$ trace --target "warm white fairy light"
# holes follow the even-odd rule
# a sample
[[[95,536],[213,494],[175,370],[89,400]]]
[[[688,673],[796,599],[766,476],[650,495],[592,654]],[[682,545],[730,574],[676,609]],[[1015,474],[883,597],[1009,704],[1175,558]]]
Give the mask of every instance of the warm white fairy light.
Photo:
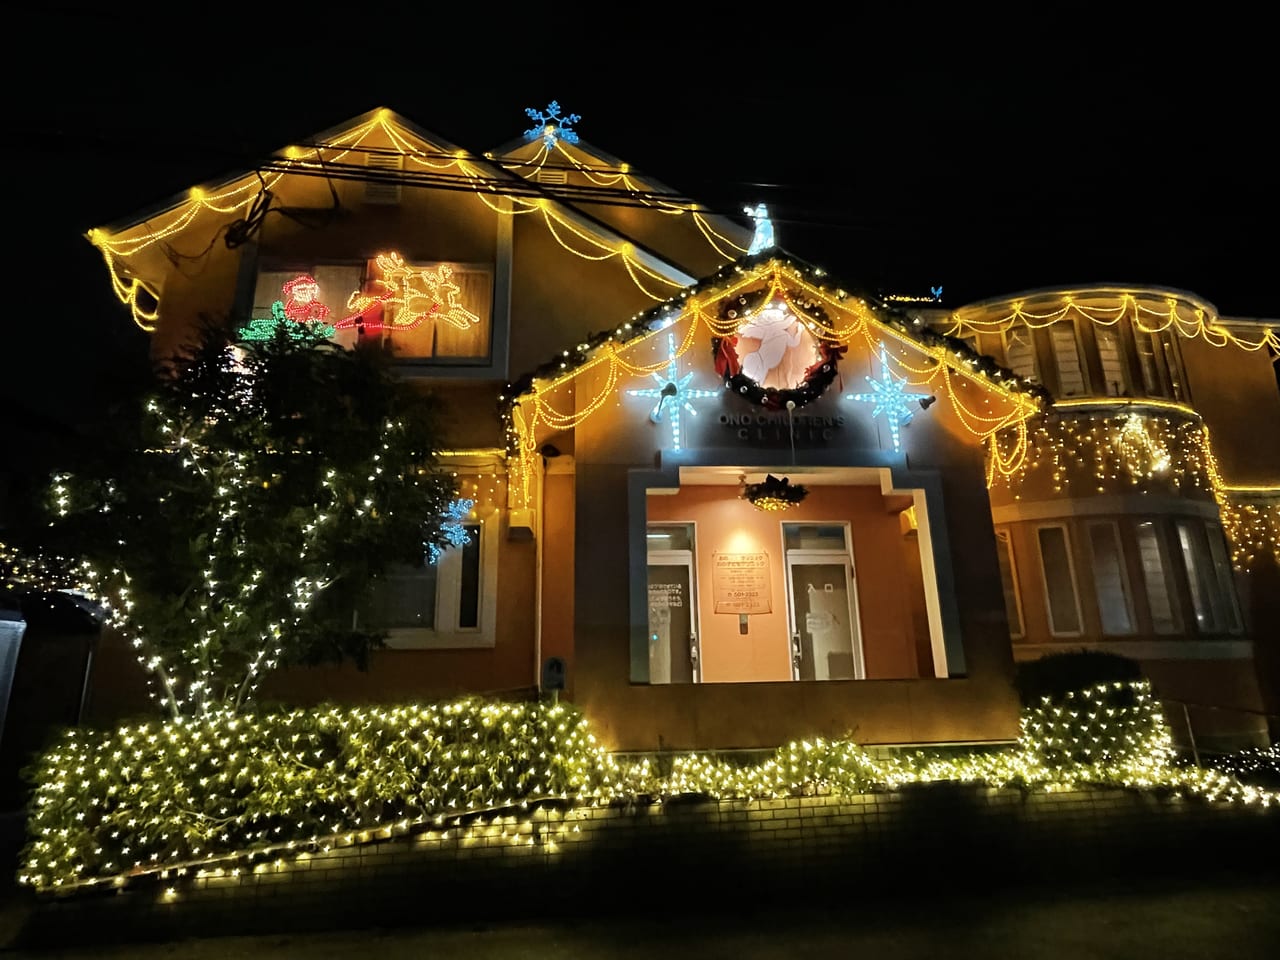
[[[1017,785],[1048,791],[1100,784],[1163,789],[1216,801],[1271,807],[1280,795],[1213,770],[1177,764],[1168,727],[1147,682],[1115,682],[1091,687],[1024,711],[1019,742],[1009,749],[936,756],[922,750],[879,759],[850,741],[815,738],[790,743],[759,764],[742,765],[700,755],[676,756],[665,776],[646,758],[622,761],[602,748],[582,715],[567,704],[496,703],[473,698],[432,705],[325,709],[253,716],[212,715],[103,732],[71,730],[39,760],[19,881],[41,889],[123,882],[134,875],[231,876],[238,870],[280,870],[290,860],[352,844],[415,834],[423,840],[457,841],[496,836],[518,843],[544,842],[551,850],[562,828],[553,822],[532,836],[544,801],[588,806],[645,795],[660,799],[694,791],[719,798],[755,799],[816,793],[845,796],[935,780]]]

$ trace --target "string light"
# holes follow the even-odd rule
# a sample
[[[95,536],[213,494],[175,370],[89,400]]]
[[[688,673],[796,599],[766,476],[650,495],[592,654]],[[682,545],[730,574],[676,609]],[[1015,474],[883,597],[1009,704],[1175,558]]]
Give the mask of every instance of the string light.
[[[1058,791],[1094,784],[1167,791],[1215,802],[1264,807],[1280,802],[1279,792],[1245,784],[1227,773],[1177,763],[1170,732],[1147,681],[1105,683],[1024,709],[1017,744],[1004,749],[936,754],[924,749],[878,758],[849,740],[806,739],[786,744],[760,763],[742,764],[697,754],[672,756],[662,774],[648,758],[622,759],[603,748],[583,715],[568,704],[494,702],[472,697],[438,704],[351,708],[333,707],[245,716],[217,715],[101,731],[70,729],[38,759],[18,882],[43,890],[122,885],[139,876],[216,878],[278,870],[331,849],[400,836],[459,843],[492,838],[543,845],[554,854],[565,827],[544,804],[583,808],[648,797],[659,801],[687,793],[751,800],[803,795],[854,796],[915,783],[951,781]]]
[[[541,212],[547,229],[564,249],[584,259],[620,259],[636,286],[657,301],[667,296],[649,289],[653,280],[673,290],[688,285],[692,279],[665,265],[659,270],[647,265],[635,249],[605,229],[594,227],[589,231],[575,224],[573,213],[552,200],[522,196],[527,190],[522,179],[507,189],[491,175],[495,166],[505,172],[520,165],[483,161],[464,152],[422,146],[416,135],[389,110],[381,109],[370,118],[305,149],[287,148],[262,175],[249,174],[218,190],[192,189],[184,200],[143,222],[112,233],[99,227],[87,231],[86,238],[103,256],[113,291],[141,329],[152,332],[159,318],[159,277],[143,277],[144,270],[163,269],[163,265],[145,266],[140,260],[153,246],[162,245],[169,257],[178,256],[169,244],[196,224],[205,224],[202,214],[225,214],[224,226],[247,214],[268,193],[279,193],[281,181],[292,174],[327,175],[327,168],[348,159],[356,151],[369,151],[368,142],[380,135],[404,161],[437,172],[452,170],[472,183],[476,197],[495,213],[505,216]],[[691,214],[711,249],[727,261],[744,249],[713,229],[696,204],[658,204],[676,215]],[[563,152],[565,142],[576,142],[576,133],[564,128],[567,119],[555,125],[554,147]],[[560,234],[565,229],[589,246],[587,251],[575,246]],[[627,192],[636,193],[640,188],[628,178],[624,180]],[[490,201],[489,194],[503,198],[503,204]],[[546,124],[539,124],[538,132],[545,134]],[[544,158],[548,148],[545,141],[541,148]]]
[[[1060,291],[1047,291],[1012,303],[1008,313],[993,318],[984,315],[990,308],[987,303],[969,305],[951,315],[950,336],[965,336],[977,333],[999,334],[1021,324],[1034,330],[1077,317],[1101,326],[1114,326],[1127,319],[1138,332],[1149,334],[1172,331],[1187,339],[1198,337],[1215,346],[1233,345],[1249,352],[1267,348],[1274,354],[1280,354],[1280,338],[1272,327],[1263,327],[1247,337],[1230,330],[1212,305],[1186,294],[1171,296],[1159,290],[1135,291],[1116,288],[1080,288]],[[1027,300],[1033,300],[1036,310],[1028,309]]]

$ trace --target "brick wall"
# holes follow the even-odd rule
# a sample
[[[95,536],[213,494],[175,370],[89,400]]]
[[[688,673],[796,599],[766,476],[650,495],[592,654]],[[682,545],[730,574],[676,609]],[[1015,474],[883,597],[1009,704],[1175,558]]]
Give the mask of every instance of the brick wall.
[[[660,804],[578,809],[547,805],[528,811],[485,815],[427,830],[407,830],[300,855],[206,876],[141,877],[116,890],[39,896],[22,939],[30,943],[155,939],[475,920],[550,920],[638,910],[646,916],[724,908],[763,919],[789,902],[808,907],[826,902],[852,909],[879,894],[907,892],[925,896],[1032,883],[1054,883],[1193,869],[1275,869],[1280,813],[1113,789],[1084,789],[1044,794],[945,782],[853,797],[810,797],[757,801],[717,801],[689,796]]]

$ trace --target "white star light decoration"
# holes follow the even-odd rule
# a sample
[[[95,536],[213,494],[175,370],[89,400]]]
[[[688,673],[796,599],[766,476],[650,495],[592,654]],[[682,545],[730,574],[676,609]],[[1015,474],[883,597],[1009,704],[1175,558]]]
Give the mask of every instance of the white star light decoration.
[[[697,412],[690,401],[717,397],[721,391],[690,389],[689,384],[693,376],[692,371],[680,378],[673,334],[668,333],[668,367],[665,375],[656,372],[651,375],[659,387],[626,391],[628,395],[657,399],[649,417],[654,424],[662,422],[664,404],[670,406],[669,419],[672,431],[673,450],[681,450],[681,426],[680,415],[681,407],[696,417]]]
[[[450,546],[455,547],[464,546],[470,542],[470,538],[463,524],[476,503],[471,499],[462,498],[452,501],[446,508],[442,515],[441,533]],[[426,543],[428,563],[435,565],[444,553],[441,547],[434,543]]]
[[[935,400],[931,395],[905,390],[906,381],[905,377],[895,377],[889,370],[885,346],[882,341],[879,345],[879,355],[882,371],[880,380],[876,380],[869,376],[865,377],[873,392],[846,395],[845,399],[874,404],[872,418],[884,414],[890,428],[892,441],[895,452],[900,451],[900,428],[910,422],[916,405],[926,407]]]

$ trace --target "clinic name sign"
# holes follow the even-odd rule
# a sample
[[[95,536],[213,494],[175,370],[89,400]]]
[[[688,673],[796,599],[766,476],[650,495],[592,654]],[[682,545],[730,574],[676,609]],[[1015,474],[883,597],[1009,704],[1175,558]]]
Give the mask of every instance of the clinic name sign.
[[[819,443],[832,440],[836,431],[844,427],[844,416],[834,416],[746,413],[742,414],[721,414],[718,419],[721,426],[731,430],[738,441],[761,443],[790,443],[793,438],[796,443]]]

